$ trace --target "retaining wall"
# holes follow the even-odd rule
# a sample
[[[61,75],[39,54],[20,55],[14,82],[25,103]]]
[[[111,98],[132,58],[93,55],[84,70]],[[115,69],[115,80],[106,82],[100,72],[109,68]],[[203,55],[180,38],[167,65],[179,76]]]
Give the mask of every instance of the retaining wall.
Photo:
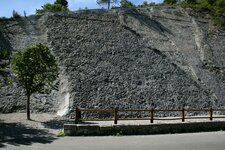
[[[103,126],[90,124],[86,125],[82,124],[83,125],[75,124],[66,124],[64,125],[64,129],[65,135],[70,136],[84,136],[82,135],[89,136],[110,135],[142,135],[159,134],[178,133],[197,132],[210,131],[214,131],[225,130],[225,122],[196,122],[194,123],[185,123],[165,124],[160,124],[140,125],[113,125]]]

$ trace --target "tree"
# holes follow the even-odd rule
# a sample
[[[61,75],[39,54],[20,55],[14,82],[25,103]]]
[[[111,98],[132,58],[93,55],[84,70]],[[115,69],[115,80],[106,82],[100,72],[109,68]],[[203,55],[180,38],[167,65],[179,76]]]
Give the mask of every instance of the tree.
[[[58,12],[63,11],[68,9],[64,7],[60,4],[53,4],[47,3],[43,5],[42,8],[43,9],[36,9],[36,14],[42,14],[46,12]]]
[[[13,10],[12,15],[13,18],[21,18],[21,16],[17,11]]]
[[[54,4],[60,4],[65,7],[68,8],[68,4],[67,0],[56,0]]]
[[[151,2],[149,3],[146,1],[145,1],[140,5],[137,6],[140,7],[146,7],[155,6],[158,5],[154,2]]]
[[[121,0],[120,3],[120,7],[125,8],[134,8],[135,6],[133,3],[128,0]]]
[[[175,4],[179,1],[177,0],[164,0],[164,2],[162,3],[173,5],[171,4]]]
[[[212,5],[217,1],[215,0],[207,0],[207,2],[211,5]]]
[[[189,4],[196,4],[196,0],[184,0]]]
[[[145,1],[141,4],[141,7],[148,7],[148,3],[149,2]]]
[[[8,60],[9,58],[10,60],[11,52],[9,49],[3,49],[1,50],[0,48],[0,61],[6,59]]]
[[[110,9],[110,4],[113,3],[117,3],[119,1],[117,0],[97,0],[97,3],[100,5],[104,4],[102,5],[107,4],[108,5],[108,9]]]
[[[58,74],[58,70],[57,63],[55,58],[51,53],[48,47],[44,45],[40,44],[39,44],[32,47],[24,49],[25,50],[16,52],[12,59],[11,65],[14,73],[19,82],[25,89],[25,93],[27,97],[26,110],[27,108],[27,119],[30,120],[30,97],[33,93],[42,91],[45,87],[51,86],[52,82],[56,79]]]

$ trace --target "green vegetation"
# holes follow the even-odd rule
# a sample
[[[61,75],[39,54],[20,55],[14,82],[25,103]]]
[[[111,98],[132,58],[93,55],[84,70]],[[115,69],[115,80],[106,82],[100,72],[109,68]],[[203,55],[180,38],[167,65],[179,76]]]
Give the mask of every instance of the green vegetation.
[[[60,129],[59,134],[58,132],[57,137],[64,137],[65,136],[64,129]]]
[[[7,49],[2,49],[4,50],[0,50],[0,60],[9,60],[11,55],[11,51]]]
[[[54,4],[59,4],[67,8],[68,8],[68,4],[67,0],[56,0]]]
[[[177,3],[179,1],[175,0],[164,0],[164,2],[162,3],[172,5]]]
[[[27,107],[27,119],[30,120],[30,97],[33,93],[37,92],[41,92],[45,87],[47,87],[51,86],[52,82],[57,78],[57,71],[58,73],[57,63],[55,58],[51,53],[48,47],[44,45],[40,44],[39,44],[32,47],[24,49],[23,51],[17,51],[13,57],[12,60],[11,65],[16,78],[19,82],[25,89],[26,90],[27,102],[26,109]]]
[[[145,1],[140,5],[137,6],[140,7],[145,7],[156,6],[159,5],[153,2],[147,3],[149,2]]]
[[[125,8],[135,8],[136,6],[128,0],[121,0],[120,3],[120,7]]]
[[[13,18],[21,18],[21,16],[17,11],[13,10],[12,15]]]
[[[184,7],[189,7],[195,9],[193,10],[202,11],[208,11],[210,13],[214,20],[216,24],[217,25],[225,28],[225,0],[181,0],[183,1],[177,0],[164,0],[163,4],[176,5]]]
[[[36,9],[36,14],[42,14],[46,12],[55,12],[68,11],[68,4],[67,0],[56,0],[54,4],[47,3],[42,6],[42,9]]]

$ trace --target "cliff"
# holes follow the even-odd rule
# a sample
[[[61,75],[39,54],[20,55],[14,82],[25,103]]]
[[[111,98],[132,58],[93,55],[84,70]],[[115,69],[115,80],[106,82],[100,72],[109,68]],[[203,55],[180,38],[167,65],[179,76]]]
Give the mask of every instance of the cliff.
[[[55,83],[55,88],[41,94],[34,94],[32,98],[32,106],[34,111],[53,112],[58,112],[58,114],[65,114],[76,106],[88,108],[98,107],[103,108],[111,107],[128,108],[147,108],[151,107],[162,108],[179,108],[183,106],[194,108],[206,108],[210,106],[220,107],[224,105],[225,93],[225,31],[215,27],[208,14],[203,14],[197,13],[189,9],[184,9],[180,7],[159,7],[154,7],[135,9],[118,9],[106,11],[102,10],[92,10],[64,13],[49,13],[42,15],[30,16],[26,18],[4,20],[4,30],[7,36],[0,38],[1,42],[0,47],[9,47],[14,51],[18,49],[22,49],[36,43],[44,43],[48,45],[59,61],[60,73],[58,80]],[[2,83],[0,87],[0,112],[7,112],[23,110],[25,106],[25,98],[23,95],[23,91],[16,82],[10,85]]]

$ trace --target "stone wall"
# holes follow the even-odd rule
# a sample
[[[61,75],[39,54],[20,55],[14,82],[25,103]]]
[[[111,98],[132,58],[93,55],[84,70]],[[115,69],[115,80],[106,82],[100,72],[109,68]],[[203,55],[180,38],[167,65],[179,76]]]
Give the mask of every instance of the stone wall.
[[[225,123],[223,122],[195,122],[191,123],[178,123],[162,124],[142,125],[113,125],[109,126],[89,125],[85,125],[65,124],[64,127],[64,132],[66,136],[94,136],[115,135],[142,135],[161,134],[184,133],[210,131],[216,131],[225,130]]]

